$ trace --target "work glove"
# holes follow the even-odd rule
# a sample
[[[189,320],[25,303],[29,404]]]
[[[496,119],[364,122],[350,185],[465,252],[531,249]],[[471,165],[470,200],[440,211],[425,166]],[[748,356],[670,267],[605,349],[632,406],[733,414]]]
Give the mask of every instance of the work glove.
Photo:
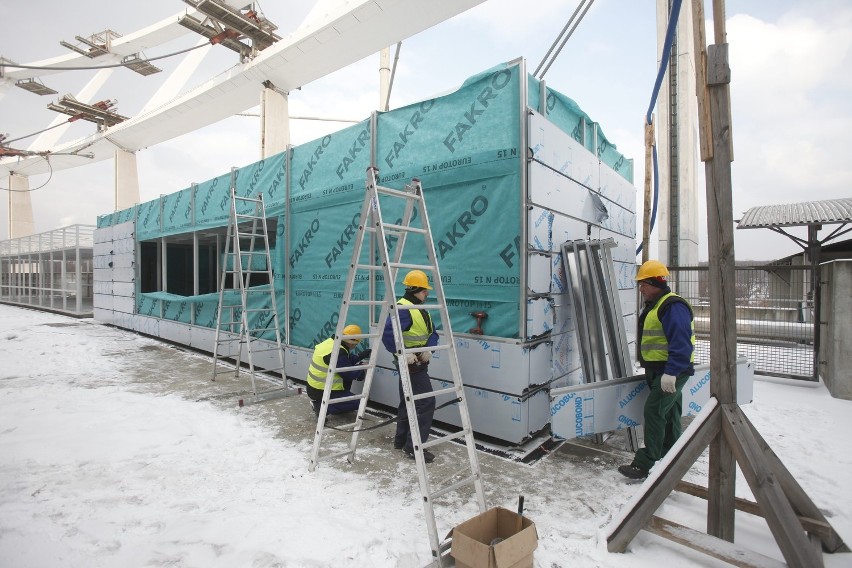
[[[676,393],[676,377],[672,375],[668,374],[663,374],[661,380],[661,391],[668,393]]]
[[[417,354],[415,353],[406,353],[405,358],[406,363],[409,365],[413,365],[417,364]]]
[[[359,363],[365,361],[369,359],[371,355],[371,349],[366,349],[360,353],[358,357],[358,361]]]
[[[428,364],[432,356],[432,352],[430,351],[425,351],[420,353],[419,354],[419,358],[421,363],[424,364]]]

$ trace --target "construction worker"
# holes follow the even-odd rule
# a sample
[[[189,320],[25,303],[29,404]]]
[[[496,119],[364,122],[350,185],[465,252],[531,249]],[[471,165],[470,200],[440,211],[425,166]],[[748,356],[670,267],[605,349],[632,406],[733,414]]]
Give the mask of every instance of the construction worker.
[[[431,317],[427,310],[419,309],[398,309],[404,346],[410,348],[436,346],[438,339]],[[403,362],[408,368],[412,390],[415,395],[432,392],[431,379],[428,373],[428,367],[432,352],[424,351],[416,353],[407,353]],[[419,305],[425,301],[431,288],[425,273],[420,270],[410,270],[403,279],[403,283],[406,287],[404,296],[398,300],[397,305]],[[406,404],[401,383],[399,383],[399,394],[398,419],[393,448],[403,450],[411,459],[415,457]],[[428,438],[436,405],[434,397],[426,397],[415,401],[420,439],[420,443],[424,443]],[[382,342],[391,354],[398,369],[400,364],[401,347],[396,345],[391,317],[386,322]],[[424,449],[423,454],[425,462],[430,463],[434,460],[434,454]]]
[[[307,381],[307,393],[310,399],[314,411],[318,416],[323,395],[335,338],[331,337],[316,345],[308,372]],[[361,339],[350,339],[342,339],[336,361],[336,368],[354,367],[360,364],[362,360],[369,357],[371,350],[367,349],[356,355],[353,351]],[[330,394],[332,399],[353,396],[351,389],[352,382],[356,380],[363,380],[366,371],[360,370],[350,370],[335,373]],[[358,399],[329,405],[326,414],[339,414],[357,410],[359,403]],[[354,324],[349,324],[343,328],[343,335],[358,335],[362,333],[361,328]]]
[[[695,341],[693,311],[687,301],[672,292],[667,282],[669,271],[663,263],[657,260],[648,260],[639,268],[636,278],[645,305],[638,319],[637,359],[645,369],[647,385],[651,388],[644,407],[644,447],[637,451],[631,464],[619,466],[618,471],[630,479],[644,479],[652,466],[667,453],[681,435],[682,391],[685,384],[694,373],[694,349]]]

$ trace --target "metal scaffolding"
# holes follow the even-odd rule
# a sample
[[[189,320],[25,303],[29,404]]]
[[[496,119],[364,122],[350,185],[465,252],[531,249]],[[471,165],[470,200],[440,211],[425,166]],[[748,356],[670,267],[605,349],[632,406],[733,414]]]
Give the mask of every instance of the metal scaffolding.
[[[93,234],[96,227],[88,225],[73,225],[53,230],[8,240],[0,241],[0,302],[29,306],[81,316],[92,314],[93,283]]]

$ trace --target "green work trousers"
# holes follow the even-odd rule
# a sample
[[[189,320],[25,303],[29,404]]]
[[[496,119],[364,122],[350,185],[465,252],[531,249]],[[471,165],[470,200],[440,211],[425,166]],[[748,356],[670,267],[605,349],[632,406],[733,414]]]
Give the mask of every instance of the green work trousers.
[[[682,432],[682,390],[689,378],[689,374],[682,374],[676,378],[676,393],[667,393],[661,390],[661,380],[662,374],[653,374],[650,383],[650,391],[644,406],[644,447],[637,451],[633,460],[633,464],[647,471],[660,459],[665,455],[678,439]]]

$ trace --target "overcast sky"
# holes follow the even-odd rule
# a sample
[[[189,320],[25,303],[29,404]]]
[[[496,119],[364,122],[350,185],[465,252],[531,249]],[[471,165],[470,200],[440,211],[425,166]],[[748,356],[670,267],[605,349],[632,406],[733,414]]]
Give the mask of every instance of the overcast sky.
[[[772,1],[728,0],[727,7],[735,161],[733,165],[733,207],[735,219],[751,206],[852,197],[852,167],[848,156],[852,143],[852,6],[847,0]],[[634,159],[635,180],[640,189],[644,175],[643,122],[657,68],[655,4],[652,0],[631,1],[597,0],[545,78],[550,86],[575,99],[625,155]],[[577,1],[542,0],[534,4],[512,0],[487,0],[478,7],[403,42],[391,100],[392,109],[451,90],[468,77],[498,63],[524,56],[534,70],[576,7]],[[26,5],[28,16],[13,17],[13,2],[0,0],[5,17],[0,20],[0,56],[19,62],[30,62],[66,53],[58,42],[110,29],[125,35],[182,11],[186,6],[177,0],[133,2],[34,0]],[[141,200],[146,201],[222,174],[232,166],[242,166],[259,159],[259,123],[256,117],[237,116],[138,153]],[[113,165],[110,161],[30,179],[36,232],[76,223],[94,224],[96,216],[113,208]],[[291,115],[363,119],[378,105],[378,58],[378,54],[290,94]],[[95,72],[83,71],[45,77],[44,82],[60,94],[45,98],[11,87],[0,101],[0,132],[15,138],[46,128],[56,115],[45,106],[65,93],[76,93]],[[117,98],[119,113],[132,116],[142,108],[167,73],[145,77],[119,68],[94,99]],[[737,259],[771,260],[800,250],[790,240],[766,230],[735,231]],[[312,6],[312,0],[267,1],[259,5],[283,35],[295,28]],[[190,84],[195,85],[235,64],[232,51],[213,47]],[[347,125],[341,123],[293,121],[292,140],[296,145]],[[191,46],[197,39],[188,36],[144,54],[150,58]],[[706,258],[703,176],[699,184],[701,258]],[[90,134],[94,126],[81,121],[73,124],[63,141]],[[7,193],[0,204],[0,237],[8,236]],[[178,65],[177,57],[157,62],[166,72]],[[14,144],[25,148],[32,138]]]

